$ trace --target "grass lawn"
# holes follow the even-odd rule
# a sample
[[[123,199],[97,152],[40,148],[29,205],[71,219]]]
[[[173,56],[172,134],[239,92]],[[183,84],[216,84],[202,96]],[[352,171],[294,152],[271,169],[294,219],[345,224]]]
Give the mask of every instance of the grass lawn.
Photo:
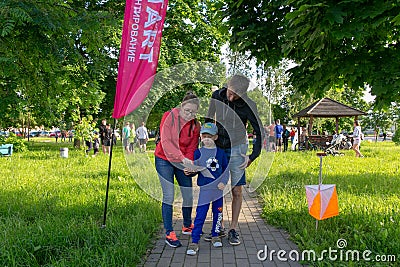
[[[339,157],[328,156],[323,159],[323,184],[336,184],[338,194],[340,214],[335,217],[320,221],[316,230],[316,220],[308,214],[308,210],[305,192],[305,185],[318,184],[319,168],[319,159],[314,152],[299,152],[277,153],[268,176],[258,191],[263,202],[263,217],[267,223],[286,229],[290,233],[292,240],[298,244],[301,250],[313,250],[319,253],[330,248],[338,250],[338,258],[341,250],[345,253],[348,250],[360,250],[360,259],[362,251],[371,250],[369,258],[374,259],[376,255],[396,255],[396,263],[388,263],[368,262],[363,260],[351,262],[341,261],[334,261],[314,262],[315,266],[400,266],[400,187],[400,147],[396,146],[391,142],[385,142],[371,143],[363,142],[361,150],[366,158],[355,158],[353,151],[346,151],[345,156]],[[337,247],[337,239],[346,239],[347,245],[342,249]]]
[[[51,142],[30,142],[28,153],[14,153],[11,159],[1,158],[0,179],[0,266],[135,266],[141,259],[161,222],[161,205],[143,192],[135,182],[129,172],[120,145],[114,148],[107,222],[107,227],[101,230],[109,156],[100,154],[96,157],[85,157],[83,151],[72,149],[70,145]],[[59,147],[69,147],[69,158],[60,158]],[[141,173],[142,178],[146,179],[146,173]]]
[[[71,145],[57,144],[53,141],[39,142],[35,140],[29,144],[29,152],[13,154],[12,159],[0,158],[0,266],[135,266],[143,257],[161,222],[161,203],[146,195],[136,181],[154,181],[153,160],[132,160],[146,155],[137,153],[129,159],[124,158],[120,144],[114,149],[107,221],[107,227],[101,230],[109,156],[85,157],[83,151],[72,149]],[[396,255],[398,265],[400,258],[400,229],[399,164],[400,147],[395,147],[392,142],[365,144],[361,148],[366,158],[354,158],[354,151],[347,151],[344,157],[326,157],[323,161],[323,183],[328,184],[333,183],[337,185],[339,199],[340,215],[320,222],[316,232],[315,221],[308,213],[304,185],[318,183],[319,159],[314,152],[292,152],[276,154],[269,174],[257,192],[263,200],[263,216],[268,223],[286,229],[301,249],[319,252],[325,249],[337,249],[336,243],[339,238],[347,240],[346,250],[372,250],[371,258],[377,255]],[[366,266],[368,262],[332,262],[326,261],[313,264],[324,266]],[[64,146],[69,147],[69,158],[59,158],[59,149]],[[249,172],[254,173],[255,162]],[[267,172],[263,171],[255,171],[256,175]],[[377,261],[370,266],[378,266]]]

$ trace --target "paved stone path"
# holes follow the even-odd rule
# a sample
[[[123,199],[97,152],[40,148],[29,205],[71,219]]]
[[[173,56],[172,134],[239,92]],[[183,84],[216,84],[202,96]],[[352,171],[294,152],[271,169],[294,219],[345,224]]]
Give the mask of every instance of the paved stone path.
[[[192,256],[186,255],[186,250],[190,240],[190,236],[181,234],[182,221],[180,213],[178,208],[174,207],[174,228],[177,235],[182,243],[182,247],[176,248],[169,247],[165,242],[165,235],[163,230],[160,231],[158,240],[155,243],[153,248],[141,266],[147,267],[154,266],[161,267],[170,266],[174,267],[201,266],[219,267],[220,266],[238,266],[242,267],[251,266],[273,266],[277,267],[284,266],[297,267],[302,265],[298,262],[278,260],[277,251],[282,250],[286,251],[285,258],[289,257],[288,255],[291,250],[299,250],[295,244],[288,239],[288,234],[283,231],[267,225],[260,216],[262,210],[259,204],[255,193],[250,193],[247,187],[243,187],[243,198],[242,211],[239,217],[239,227],[237,230],[240,235],[241,244],[237,246],[231,246],[226,238],[223,238],[223,248],[213,248],[211,244],[201,239],[199,244],[200,250],[196,256]],[[225,196],[225,208],[224,212],[225,228],[230,220],[231,208],[231,195],[230,193]],[[206,222],[203,229],[205,233],[211,232],[211,212],[209,211]],[[266,246],[269,255],[273,249],[274,251],[272,258],[264,253],[259,254],[267,259],[261,261],[257,255],[260,250],[265,251]]]

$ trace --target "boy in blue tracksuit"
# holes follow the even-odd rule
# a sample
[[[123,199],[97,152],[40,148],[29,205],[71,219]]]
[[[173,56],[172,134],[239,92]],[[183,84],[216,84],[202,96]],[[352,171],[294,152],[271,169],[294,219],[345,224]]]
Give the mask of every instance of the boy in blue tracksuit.
[[[223,215],[223,191],[228,181],[229,176],[228,161],[226,154],[222,149],[216,147],[215,141],[218,137],[218,130],[215,124],[211,123],[205,123],[201,128],[200,133],[203,146],[195,151],[194,156],[194,167],[186,169],[186,172],[198,172],[197,184],[200,186],[200,190],[197,209],[196,210],[196,217],[194,223],[194,227],[192,231],[192,241],[187,250],[187,255],[196,255],[199,249],[198,242],[199,244],[200,237],[210,204],[212,203],[213,222],[212,225],[212,243],[214,247],[221,247],[222,243],[218,233],[222,230],[221,228],[221,223]]]

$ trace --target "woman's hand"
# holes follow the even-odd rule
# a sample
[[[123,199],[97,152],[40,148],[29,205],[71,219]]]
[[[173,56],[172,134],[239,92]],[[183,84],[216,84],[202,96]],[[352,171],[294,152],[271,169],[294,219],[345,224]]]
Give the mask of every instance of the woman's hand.
[[[187,158],[185,158],[182,160],[182,164],[186,166],[188,166],[193,165],[193,161]]]

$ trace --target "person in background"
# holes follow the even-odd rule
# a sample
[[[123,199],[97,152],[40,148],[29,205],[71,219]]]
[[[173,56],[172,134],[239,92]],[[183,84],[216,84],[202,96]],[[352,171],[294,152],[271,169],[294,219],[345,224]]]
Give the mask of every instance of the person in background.
[[[290,133],[290,137],[292,145],[293,144],[296,133],[296,131],[294,127],[292,127]]]
[[[61,132],[61,140],[62,142],[66,142],[66,132],[67,131],[63,130]]]
[[[146,152],[146,145],[149,137],[148,135],[148,131],[146,127],[145,126],[145,122],[142,122],[142,124],[136,131],[136,135],[139,141],[140,152]]]
[[[334,130],[332,135],[332,139],[329,143],[328,141],[327,144],[333,144],[339,136],[338,132],[335,130]]]
[[[131,153],[135,153],[135,148],[137,140],[136,141],[137,137],[136,139],[136,133],[135,124],[132,122],[130,125],[130,134],[129,141],[130,143],[129,148],[131,152]]]
[[[282,139],[283,127],[284,126],[280,125],[280,121],[278,118],[276,121],[275,129],[276,147],[276,152],[282,152]]]
[[[175,248],[182,246],[173,228],[172,220],[174,196],[175,196],[174,187],[174,177],[177,181],[183,198],[182,205],[182,212],[183,218],[182,235],[191,235],[193,227],[191,216],[193,203],[192,178],[184,174],[184,167],[193,163],[194,152],[198,147],[200,132],[200,125],[196,118],[200,103],[199,99],[195,94],[188,92],[183,99],[180,107],[174,108],[164,113],[161,120],[160,127],[160,139],[156,146],[155,153],[155,165],[162,189],[162,216],[166,236],[165,241],[168,245]]]
[[[269,139],[265,138],[264,137],[263,142],[262,148],[268,151],[268,140]],[[264,125],[261,130],[262,130],[263,137],[264,136],[268,137],[266,136],[268,136],[267,131],[268,133],[268,126],[266,125]]]
[[[358,157],[363,157],[362,153],[361,155],[359,148],[360,149],[361,138],[362,134],[361,130],[361,126],[360,126],[358,121],[356,119],[353,124],[354,125],[353,136],[353,145],[352,149],[354,150],[356,154],[355,156]]]
[[[68,132],[68,136],[69,142],[72,142],[74,135],[73,131],[72,130],[71,128]]]
[[[90,140],[85,140],[86,150],[85,149],[86,155],[86,157],[88,157],[91,150],[93,146],[92,141]]]
[[[94,152],[93,157],[97,156],[97,153],[98,155],[100,145],[99,136],[96,134],[93,138],[93,146]]]
[[[252,145],[255,146],[257,141],[257,136],[255,132],[253,132],[252,135]]]
[[[116,146],[117,144],[117,136],[115,134],[112,134],[112,139],[113,145]],[[113,129],[111,129],[111,132],[113,133]]]
[[[334,130],[332,137],[332,139],[335,139],[339,136],[336,130]]]
[[[283,151],[286,152],[288,148],[288,141],[290,136],[290,132],[287,128],[285,124],[283,124],[282,140],[283,142]]]
[[[127,154],[131,153],[130,148],[130,141],[129,143],[131,131],[130,127],[130,123],[128,122],[126,122],[125,125],[122,130],[122,137],[123,145],[125,150]]]
[[[86,155],[84,156],[88,157],[93,147],[93,137],[90,133],[85,136],[85,140],[86,150],[85,149]]]
[[[304,144],[305,146],[305,141],[306,143],[308,137],[308,133],[305,127],[302,127],[301,130],[301,134],[299,140],[300,140],[300,144]]]
[[[269,146],[270,152],[275,152],[276,148],[275,129],[275,122],[272,122],[271,125],[268,126],[268,132],[269,138],[268,136]]]

